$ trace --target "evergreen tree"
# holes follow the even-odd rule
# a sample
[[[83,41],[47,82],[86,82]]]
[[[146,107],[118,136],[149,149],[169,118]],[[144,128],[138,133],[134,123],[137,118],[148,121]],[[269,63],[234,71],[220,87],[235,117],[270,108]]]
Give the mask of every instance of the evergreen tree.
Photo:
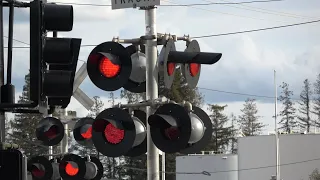
[[[303,115],[299,116],[298,117],[300,127],[305,128],[307,132],[310,132],[310,128],[312,124],[310,114],[311,116],[311,100],[312,92],[311,85],[308,79],[305,79],[303,83],[303,89],[300,95],[300,100],[299,104],[300,104],[299,112]]]
[[[294,108],[294,104],[291,99],[291,96],[293,96],[293,91],[290,91],[289,88],[289,84],[283,82],[281,86],[280,84],[280,88],[282,88],[282,91],[280,96],[279,99],[283,104],[283,109],[284,110],[280,111],[280,116],[282,116],[282,117],[279,123],[279,124],[283,125],[279,128],[284,130],[289,133],[291,132],[292,128],[296,127],[295,114],[296,109]]]
[[[212,122],[213,134],[211,142],[208,145],[205,149],[206,150],[217,152],[223,152],[227,150],[228,149],[226,149],[230,142],[233,138],[233,130],[231,126],[226,126],[228,122],[228,118],[227,116],[223,114],[223,111],[227,105],[223,106],[215,105],[209,105],[208,111],[209,110],[211,114],[209,116]]]
[[[245,108],[241,109],[242,115],[239,116],[238,123],[239,123],[240,129],[245,136],[252,136],[260,134],[260,133],[265,125],[260,122],[259,123],[260,116],[256,115],[258,114],[258,109],[254,99],[252,99],[248,98],[245,102],[244,107]]]
[[[318,169],[315,169],[311,174],[309,177],[309,180],[320,180],[320,174]]]
[[[48,148],[40,148],[34,145],[24,141],[24,139],[26,139],[30,141],[37,141],[35,131],[39,121],[43,118],[41,114],[27,114],[23,113],[25,114],[15,114],[14,118],[11,122],[10,124],[13,136],[12,137],[12,141],[15,143],[19,144],[22,150],[27,157],[29,157],[41,154],[47,154],[48,152]],[[31,103],[29,99],[29,91],[30,85],[29,74],[25,76],[25,85],[23,86],[23,90],[22,94],[19,98],[18,103]]]
[[[313,111],[312,111],[316,116],[317,117],[316,124],[319,128],[320,124],[320,74],[318,74],[316,81],[314,84],[314,93],[315,97],[314,100],[314,104]]]
[[[237,136],[236,134],[237,130],[235,126],[235,124],[237,121],[237,120],[236,116],[232,113],[230,118],[231,120],[231,128],[232,132],[231,147],[231,153],[236,154],[237,152]]]

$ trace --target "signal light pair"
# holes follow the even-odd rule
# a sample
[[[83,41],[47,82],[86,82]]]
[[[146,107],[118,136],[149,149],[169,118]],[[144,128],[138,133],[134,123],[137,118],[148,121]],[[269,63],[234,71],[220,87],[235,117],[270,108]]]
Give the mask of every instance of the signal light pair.
[[[61,179],[76,180],[82,179],[93,180],[100,180],[103,175],[103,166],[101,162],[100,162],[98,158],[92,156],[84,158],[74,154],[67,154],[60,160],[58,158],[56,163],[53,159],[49,161],[48,159],[42,156],[36,156],[31,158],[28,162],[27,169],[31,174],[34,180],[39,180],[58,179],[63,178]]]
[[[87,69],[89,77],[94,84],[99,88],[106,91],[114,91],[119,89],[122,87],[129,91],[137,93],[146,92],[146,80],[145,76],[146,58],[144,53],[145,49],[144,46],[141,46],[141,51],[132,45],[125,48],[121,44],[114,42],[105,42],[95,47],[91,52],[88,58]]]

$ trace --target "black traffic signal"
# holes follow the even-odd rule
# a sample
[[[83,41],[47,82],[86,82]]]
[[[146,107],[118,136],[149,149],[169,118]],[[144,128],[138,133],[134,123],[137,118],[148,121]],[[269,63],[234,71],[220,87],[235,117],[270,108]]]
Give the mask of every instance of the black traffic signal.
[[[102,179],[104,170],[103,166],[99,159],[93,156],[88,157],[84,157],[84,158],[86,165],[86,172],[84,178],[84,179],[93,180],[98,180]]]
[[[119,89],[123,87],[129,91],[138,93],[145,92],[145,88],[146,80],[145,76],[146,58],[144,54],[144,46],[140,46],[142,47],[140,53],[136,48],[136,46],[130,46],[126,48],[120,44],[116,42],[104,42],[93,49],[90,54],[87,61],[87,70],[89,77],[94,84],[99,88],[106,91],[114,91]]]
[[[24,170],[23,172],[24,167],[23,162],[23,155],[21,152],[21,151],[14,149],[10,149],[6,150],[0,149],[0,175],[1,179],[5,179],[20,180],[24,178],[23,175]]]
[[[164,78],[165,87],[170,89],[174,78],[176,64],[181,64],[182,73],[186,80],[189,87],[194,88],[197,86],[199,79],[201,71],[201,64],[214,64],[219,61],[223,54],[219,53],[200,52],[200,46],[196,40],[192,40],[188,45],[184,52],[180,51],[176,51],[173,39],[169,39],[162,49],[160,53],[158,61],[160,69],[159,70],[160,75]]]
[[[80,145],[88,147],[92,147],[93,146],[92,137],[92,125],[94,121],[94,119],[90,117],[86,117],[78,120],[75,125],[73,130],[73,134],[74,138]]]
[[[150,131],[152,139],[157,148],[166,153],[174,153],[178,152],[183,153],[196,153],[202,150],[209,142],[212,136],[212,124],[210,119],[208,115],[201,109],[193,106],[191,112],[188,112],[185,107],[173,103],[169,103],[161,106],[157,109],[155,113],[148,118],[148,122],[150,126]]]
[[[69,104],[73,91],[73,84],[79,53],[81,43],[81,39],[69,38],[50,38],[46,37],[46,31],[71,31],[73,26],[73,7],[69,5],[60,5],[43,3],[41,0],[35,0],[30,3],[30,88],[30,100],[35,102],[47,100],[45,99],[48,98],[48,105],[57,105],[65,107]]]
[[[45,117],[47,118],[43,118],[39,123],[36,128],[36,136],[38,140],[42,141],[42,144],[49,146],[53,146],[59,144],[63,138],[64,136],[64,127],[62,123],[59,119],[52,117]]]
[[[27,170],[31,173],[33,180],[48,180],[52,178],[54,173],[53,165],[48,159],[43,156],[35,156],[30,159],[27,164]],[[57,172],[58,171],[54,172],[57,173]]]
[[[131,157],[138,156],[146,153],[147,149],[146,134],[147,133],[146,126],[146,112],[139,110],[135,110],[130,113],[127,109],[115,108],[109,108],[101,112],[96,118],[93,124],[92,133],[92,138],[95,148],[104,155],[110,157],[128,156]]]

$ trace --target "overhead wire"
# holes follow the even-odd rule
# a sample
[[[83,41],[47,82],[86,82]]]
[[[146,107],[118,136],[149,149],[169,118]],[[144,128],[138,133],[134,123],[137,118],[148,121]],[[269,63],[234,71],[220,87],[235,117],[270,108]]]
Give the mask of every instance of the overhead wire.
[[[252,8],[254,7],[248,6],[243,6],[242,8],[241,3],[239,7],[238,5],[240,4],[233,5],[227,4],[220,4],[222,5],[234,8],[240,9],[244,9],[250,11],[258,12],[261,13],[274,15],[281,16],[289,17],[294,18],[306,19],[310,19],[309,17],[303,17],[294,15],[282,14],[278,12],[272,12],[264,10],[256,10],[259,8]],[[208,2],[213,2],[210,0],[203,0],[201,1]],[[227,3],[231,3],[231,2],[223,0],[220,1],[225,1]],[[311,18],[311,19],[315,19],[316,18]],[[251,9],[249,8],[251,7]]]

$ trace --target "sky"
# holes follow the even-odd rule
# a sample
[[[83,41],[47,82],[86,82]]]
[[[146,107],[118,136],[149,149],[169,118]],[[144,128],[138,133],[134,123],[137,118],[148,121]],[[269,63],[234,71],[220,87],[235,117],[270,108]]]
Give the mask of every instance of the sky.
[[[277,73],[276,75],[277,87],[283,82],[288,83],[294,92],[294,98],[298,99],[301,91],[304,79],[308,78],[311,82],[315,81],[320,68],[320,23],[314,23],[304,25],[249,33],[210,37],[197,39],[203,52],[218,52],[223,54],[221,60],[216,64],[203,66],[198,86],[204,97],[205,103],[213,104],[228,105],[225,111],[227,115],[231,114],[240,115],[240,110],[243,106],[244,100],[250,97],[256,99],[262,122],[267,125],[265,131],[272,131],[274,127],[274,121],[272,117],[275,113],[274,97],[274,69]],[[320,0],[284,0],[281,1],[246,4],[218,4],[202,6],[181,7],[175,6],[158,6],[157,11],[157,32],[174,34],[180,36],[188,34],[192,37],[211,35],[292,24],[316,20],[320,19]],[[144,33],[145,14],[142,10],[134,9],[126,9],[112,10],[110,6],[74,5],[74,26],[71,32],[58,33],[58,37],[65,37],[82,38],[82,45],[97,45],[118,36],[123,39],[141,37]],[[16,100],[21,93],[25,75],[29,68],[29,48],[15,48],[13,52],[13,83],[16,87]],[[29,10],[24,8],[15,9],[14,39],[29,43]],[[104,100],[107,108],[108,92],[100,91],[87,77],[80,87],[89,97],[100,96]],[[187,0],[162,0],[161,5],[174,5],[194,3],[211,3],[242,2],[239,0],[199,0],[195,1]],[[59,0],[59,3],[78,3],[111,4],[111,0]],[[76,110],[79,116],[87,115],[86,109],[73,98],[67,110]],[[95,47],[81,47],[78,68],[86,61],[90,51]],[[4,9],[4,33],[8,35],[8,8]],[[184,50],[185,42],[176,42],[177,50]],[[26,46],[28,45],[15,41],[14,46]],[[270,97],[266,98],[246,95],[239,95],[239,93]],[[283,107],[278,104],[278,112]],[[5,47],[7,44],[7,38],[5,38]],[[224,93],[220,91],[232,92],[234,93]],[[282,90],[278,88],[278,95]]]

